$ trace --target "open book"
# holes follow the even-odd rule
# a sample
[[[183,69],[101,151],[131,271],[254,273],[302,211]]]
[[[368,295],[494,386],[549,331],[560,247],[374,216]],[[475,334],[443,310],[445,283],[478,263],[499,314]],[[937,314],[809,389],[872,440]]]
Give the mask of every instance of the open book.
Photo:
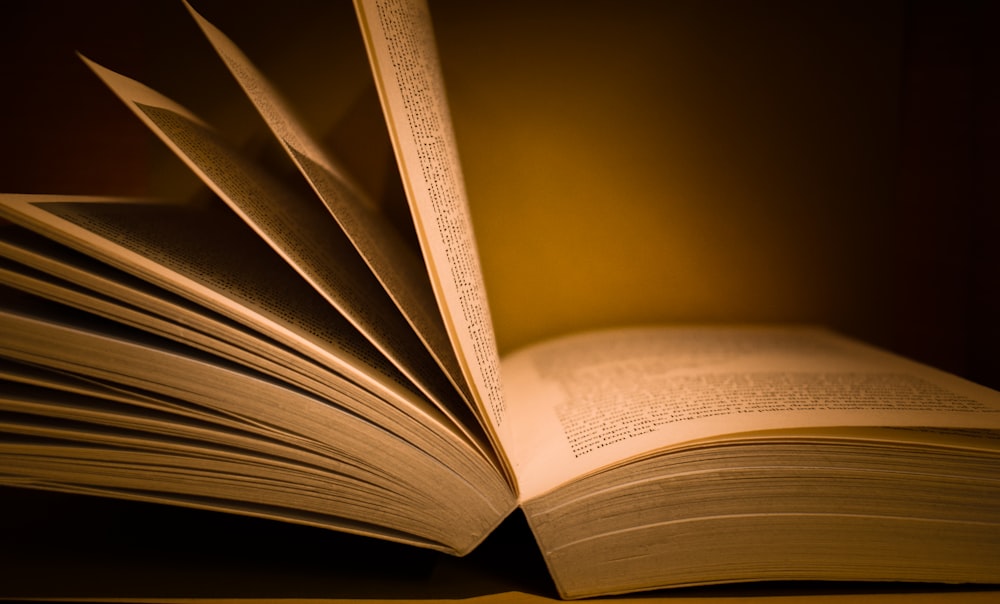
[[[190,13],[267,125],[288,171],[259,159],[178,104],[142,84],[84,58],[84,62],[207,186],[207,193],[185,201],[9,194],[0,196],[2,296],[0,335],[1,484],[177,504],[312,525],[465,555],[515,509],[523,509],[561,595],[568,598],[698,584],[785,579],[1000,582],[1000,393],[814,327],[650,326],[576,334],[498,357],[427,7],[412,0],[357,0],[355,8],[412,223],[402,226],[293,113],[290,105],[234,43],[190,7]]]

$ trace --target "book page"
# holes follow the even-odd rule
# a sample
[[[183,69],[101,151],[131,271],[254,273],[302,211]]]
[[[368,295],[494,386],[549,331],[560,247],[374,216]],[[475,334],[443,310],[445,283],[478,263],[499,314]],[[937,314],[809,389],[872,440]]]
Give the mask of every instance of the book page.
[[[508,450],[525,500],[570,480],[611,464],[685,442],[752,431],[852,426],[1000,429],[1000,393],[821,330],[798,328],[674,328],[664,327],[604,331],[566,337],[531,347],[505,358],[502,365],[511,423],[519,427]]]
[[[181,106],[146,86],[84,59],[91,68],[160,139],[178,155],[228,206],[329,303],[332,312],[339,312],[429,398],[445,412],[454,417],[465,410],[458,393],[441,372],[422,343],[326,210],[317,200],[299,195],[234,149],[211,128]]]
[[[107,424],[88,414],[102,405],[83,401],[84,414],[66,407],[72,397],[41,388],[8,388],[0,397],[0,409],[16,411],[2,414],[0,431],[14,437],[3,439],[4,471],[0,483],[73,488],[117,487],[153,497],[163,493],[216,498],[237,510],[263,505],[295,514],[325,515],[327,526],[348,531],[351,524],[367,526],[364,534],[393,539],[393,535],[418,537],[422,545],[456,553],[468,552],[510,510],[511,493],[499,473],[478,455],[449,460],[447,441],[435,429],[404,436],[389,424],[370,421],[353,412],[233,364],[99,318],[41,300],[13,295],[0,285],[0,352],[13,361],[75,373],[90,379],[113,382],[157,396],[181,400],[243,421],[250,429],[233,434],[219,426],[202,425],[195,432],[191,417],[182,422],[157,422],[148,408],[127,407],[136,416]],[[462,471],[467,465],[479,466],[477,475]],[[77,416],[70,422],[53,421],[68,414]],[[215,461],[224,466],[209,469]]]
[[[358,386],[352,389],[340,388],[351,395],[343,404],[357,398],[356,414],[386,413],[358,396],[366,392],[398,408],[408,417],[429,419],[440,429],[451,427],[474,442],[481,451],[484,447],[479,431],[444,414],[418,393],[414,386],[318,294],[217,198],[204,203],[172,203],[122,199],[19,195],[0,195],[0,215],[44,234],[57,241],[187,299],[252,330],[325,369],[330,388],[345,380]],[[297,370],[313,374],[307,363],[299,363]],[[233,343],[247,342],[247,338],[233,338]]]
[[[425,259],[429,264],[432,282],[452,341],[457,350],[464,373],[469,376],[480,412],[501,437],[508,430],[504,398],[501,391],[497,350],[447,102],[428,9],[422,0],[356,0],[355,4],[368,50],[381,100]]]
[[[446,332],[425,268],[417,250],[410,247],[381,210],[351,178],[337,160],[327,153],[300,121],[286,101],[249,59],[228,37],[188,6],[189,10],[210,42],[276,137],[285,149],[389,295],[457,387],[470,396]]]
[[[13,288],[128,325],[211,353],[221,359],[237,363],[331,401],[363,400],[371,396],[370,391],[321,364],[246,327],[112,267],[24,230],[16,232],[13,224],[0,229],[0,281]]]

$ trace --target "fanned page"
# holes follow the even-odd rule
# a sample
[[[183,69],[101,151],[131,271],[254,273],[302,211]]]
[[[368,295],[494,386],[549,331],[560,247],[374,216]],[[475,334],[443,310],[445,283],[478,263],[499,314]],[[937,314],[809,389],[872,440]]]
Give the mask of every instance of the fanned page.
[[[419,0],[355,0],[356,7],[417,232],[449,334],[456,348],[463,372],[472,384],[479,413],[501,443],[510,432],[500,380],[498,354],[453,131],[427,5]]]
[[[1000,429],[1000,395],[994,391],[822,330],[805,328],[656,327],[613,330],[574,335],[533,346],[503,358],[509,420],[519,428],[507,451],[518,477],[521,499],[526,500],[599,469],[687,442],[766,430],[804,430],[828,427],[912,427]]]
[[[381,405],[389,403],[401,417],[423,419],[440,429],[450,426],[482,449],[485,445],[463,425],[450,421],[415,390],[411,383],[339,315],[233,213],[216,199],[206,204],[156,202],[118,199],[20,195],[0,195],[0,215],[187,299],[275,342],[277,347],[260,338],[241,335],[214,319],[198,320],[191,314],[178,315],[207,333],[226,338],[232,343],[286,365],[280,379],[350,406],[353,412],[376,421],[387,416]],[[298,360],[280,352],[280,348],[295,352]],[[88,278],[88,286],[97,288],[96,275]],[[181,329],[169,329],[173,338],[185,332]],[[141,302],[134,287],[131,302]],[[225,352],[216,345],[211,352],[221,355]],[[382,403],[368,401],[372,392]],[[323,391],[336,389],[340,396]],[[193,336],[186,343],[197,344]]]
[[[240,364],[331,400],[362,395],[362,386],[384,398],[396,396],[387,384],[406,385],[407,381],[390,367],[356,332],[342,323],[335,333],[342,343],[322,342],[321,331],[303,328],[301,335],[313,332],[314,346],[298,343],[292,349],[262,335],[274,330],[263,326],[266,320],[250,311],[242,324],[205,307],[28,230],[9,224],[0,229],[0,280],[17,289],[160,335]],[[253,275],[243,272],[246,262],[225,262],[225,250],[211,249],[214,244],[230,242],[205,212],[198,220],[177,231],[192,236],[208,225],[215,237],[197,238],[201,245],[185,244],[182,237],[168,244],[169,236],[161,237],[159,246],[145,232],[120,225],[114,230],[135,249],[143,249],[147,257],[164,257],[168,248],[177,252],[175,260],[164,262],[165,272],[171,264],[193,278],[198,273],[208,276],[210,267],[182,260],[185,256],[216,260],[213,266],[223,272],[231,285],[252,283]],[[264,302],[261,306],[282,307],[299,321],[299,326],[318,325],[325,304],[289,271],[287,284],[298,294],[290,307],[287,302]],[[124,217],[130,210],[145,223],[169,223],[179,213],[168,207],[127,204],[118,205]],[[347,349],[362,352],[367,364],[374,360],[373,367],[356,373],[359,359],[336,351]],[[88,218],[99,224],[102,213],[108,219],[108,206],[93,202]],[[259,259],[251,265],[257,274],[268,274]],[[253,252],[241,245],[240,261],[253,257]],[[77,216],[86,215],[85,202],[76,201]],[[53,218],[48,227],[69,226]],[[136,266],[121,255],[116,263]],[[326,354],[308,353],[316,348],[329,350]],[[0,203],[9,207],[14,204],[0,196]],[[91,247],[100,240],[96,234],[90,240]],[[415,392],[408,393],[411,399],[420,400]],[[258,295],[257,300],[266,301],[270,296]],[[108,240],[108,252],[115,246]],[[179,273],[172,280],[179,285]]]
[[[0,407],[7,411],[0,420],[0,431],[7,436],[0,445],[0,455],[5,459],[2,483],[195,506],[311,524],[464,554],[492,529],[506,510],[510,494],[497,472],[478,457],[446,455],[451,447],[433,427],[405,431],[387,423],[369,421],[350,410],[215,358],[44,300],[17,295],[0,286],[0,352],[10,360],[72,374],[92,383],[116,383],[117,402],[91,388],[83,398],[67,395],[66,386],[30,367],[0,394]],[[128,390],[151,394],[132,402]],[[202,409],[200,422],[184,408]],[[180,402],[184,418],[172,413]]]
[[[369,267],[457,387],[470,399],[469,389],[461,373],[457,359],[451,346],[424,267],[417,250],[412,249],[378,207],[350,177],[332,156],[324,150],[298,119],[289,104],[231,40],[188,5],[189,11],[260,114]]]
[[[446,378],[424,346],[329,214],[316,199],[300,196],[234,149],[211,128],[185,109],[152,89],[85,59],[94,71],[154,133],[158,135],[209,187],[320,294],[379,350],[448,415],[458,419],[466,409],[458,393]]]

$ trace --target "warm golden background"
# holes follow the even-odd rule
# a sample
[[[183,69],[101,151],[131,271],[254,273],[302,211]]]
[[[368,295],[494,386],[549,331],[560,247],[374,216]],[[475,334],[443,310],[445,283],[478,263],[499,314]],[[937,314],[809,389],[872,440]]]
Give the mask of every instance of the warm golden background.
[[[891,247],[902,52],[901,9],[894,3],[785,2],[613,2],[494,3],[439,11],[441,44],[501,348],[574,329],[648,321],[814,321],[864,329],[884,311]]]
[[[879,0],[732,0],[431,2],[500,349],[504,352],[542,338],[578,329],[643,322],[792,321],[818,322],[996,386],[1000,385],[1000,356],[992,349],[1000,330],[997,182],[998,49],[989,24],[998,22],[993,3]],[[6,134],[0,189],[18,192],[185,193],[197,184],[71,54],[77,49],[174,97],[248,146],[261,146],[259,123],[178,2],[50,1],[4,4],[2,76],[5,85],[0,116]],[[378,195],[391,195],[383,127],[379,124],[349,2],[289,1],[277,3],[204,0],[195,4],[245,48]]]

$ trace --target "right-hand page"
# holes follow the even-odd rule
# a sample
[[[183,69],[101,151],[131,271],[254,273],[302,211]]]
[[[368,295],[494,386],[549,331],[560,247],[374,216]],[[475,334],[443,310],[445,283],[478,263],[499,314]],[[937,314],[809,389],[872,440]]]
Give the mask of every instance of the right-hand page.
[[[687,441],[750,431],[838,426],[912,426],[1000,429],[1000,393],[819,329],[789,327],[650,327],[594,332],[549,341],[514,353],[503,360],[502,371],[509,421],[515,436],[507,449],[517,477],[522,501],[604,466]]]

